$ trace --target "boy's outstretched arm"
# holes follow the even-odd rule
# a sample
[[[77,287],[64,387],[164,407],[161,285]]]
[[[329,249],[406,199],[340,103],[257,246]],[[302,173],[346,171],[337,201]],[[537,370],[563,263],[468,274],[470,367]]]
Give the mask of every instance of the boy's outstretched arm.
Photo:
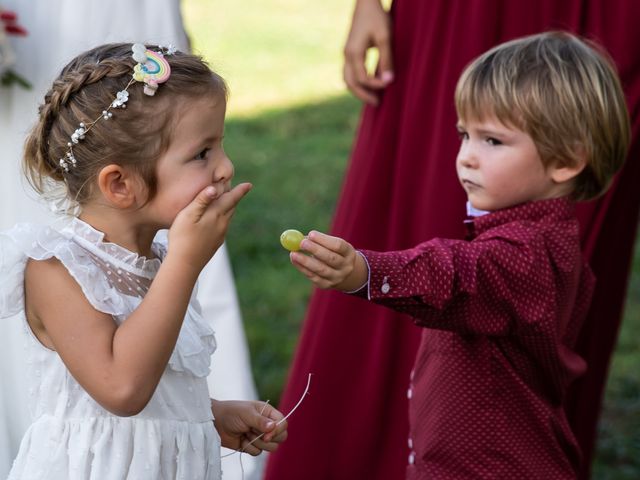
[[[301,250],[307,253],[297,252],[290,252],[291,263],[318,287],[325,289],[331,288],[349,292],[357,290],[364,286],[368,280],[368,268],[365,260],[349,243],[338,237],[331,236],[312,230],[301,243]]]

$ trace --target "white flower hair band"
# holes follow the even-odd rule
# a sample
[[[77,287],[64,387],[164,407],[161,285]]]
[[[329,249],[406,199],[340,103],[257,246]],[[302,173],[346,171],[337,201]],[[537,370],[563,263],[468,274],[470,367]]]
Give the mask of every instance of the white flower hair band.
[[[67,174],[77,163],[73,150],[73,146],[78,144],[100,119],[108,120],[114,116],[112,110],[120,108],[125,110],[129,97],[128,88],[135,82],[144,83],[144,93],[149,96],[153,96],[158,88],[158,85],[167,81],[171,73],[170,65],[164,57],[166,55],[172,55],[176,52],[176,48],[170,44],[166,47],[160,46],[158,52],[147,49],[145,45],[138,43],[132,45],[133,58],[137,63],[134,67],[134,71],[132,77],[123,90],[117,92],[116,97],[96,119],[88,123],[80,122],[79,126],[71,136],[67,145],[68,149],[63,157],[59,159],[59,165]]]

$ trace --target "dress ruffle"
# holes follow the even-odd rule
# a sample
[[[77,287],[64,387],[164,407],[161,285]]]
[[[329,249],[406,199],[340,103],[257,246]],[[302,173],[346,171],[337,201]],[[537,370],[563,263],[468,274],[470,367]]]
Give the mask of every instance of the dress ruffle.
[[[0,318],[4,318],[12,316],[24,309],[24,291],[23,287],[24,275],[24,269],[26,264],[27,258],[8,233],[0,233],[0,278],[2,278],[2,282],[0,282]]]
[[[167,251],[166,236],[159,236],[160,241],[153,244],[153,251],[159,258],[148,259],[115,244],[102,241],[105,235],[79,219],[73,218],[61,229],[52,227],[28,224],[20,224],[8,231],[0,234],[0,276],[3,280],[0,290],[0,318],[15,315],[24,309],[24,269],[28,259],[43,260],[55,257],[62,263],[81,288],[86,298],[96,310],[112,315],[120,322],[130,315],[141,302],[147,289],[142,287],[154,278]],[[176,345],[168,363],[169,368],[179,372],[188,372],[198,377],[206,377],[210,370],[210,358],[216,348],[215,333],[205,321],[195,297],[195,290],[185,317]],[[127,294],[116,287],[119,283],[137,285]]]
[[[220,448],[220,439],[211,421],[199,423],[148,419],[133,419],[110,416],[90,418],[65,419],[44,415],[33,424],[26,433],[22,443],[29,448],[22,449],[15,460],[12,472],[20,472],[9,476],[8,480],[111,480],[176,479],[201,480],[221,477],[220,456],[210,454],[210,448]],[[30,462],[29,457],[34,455],[45,461]]]

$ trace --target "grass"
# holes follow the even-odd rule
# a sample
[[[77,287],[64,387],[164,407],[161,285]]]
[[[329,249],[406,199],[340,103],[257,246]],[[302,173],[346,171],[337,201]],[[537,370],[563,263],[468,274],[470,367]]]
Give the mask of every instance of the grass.
[[[194,50],[203,53],[217,71],[229,82],[232,94],[229,111],[232,116],[252,114],[271,108],[318,100],[344,91],[341,69],[341,52],[350,19],[352,2],[343,0],[325,0],[319,1],[297,0],[186,0],[183,4],[183,13],[191,35]]]
[[[237,178],[254,182],[254,188],[236,212],[228,237],[228,245],[233,264],[258,387],[262,396],[275,402],[280,396],[284,377],[292,355],[310,291],[310,283],[290,266],[287,252],[280,246],[279,235],[285,229],[293,227],[305,232],[312,228],[327,229],[337,198],[357,119],[357,104],[353,99],[344,96],[285,110],[271,111],[250,119],[228,120],[225,140],[230,157],[235,160]]]
[[[216,0],[184,0],[183,11],[195,47],[229,82],[231,93],[225,143],[227,151],[235,163],[237,179],[253,181],[255,187],[237,211],[228,236],[228,243],[252,357],[253,370],[260,395],[276,404],[283,386],[311,290],[309,284],[289,265],[287,253],[279,246],[279,233],[286,228],[327,229],[338,195],[358,118],[359,104],[345,94],[341,79],[341,50],[347,30],[352,2],[341,0],[314,2],[299,0]],[[640,341],[640,240],[637,246],[625,316],[611,367],[600,428],[597,457],[594,463],[594,480],[640,479]]]
[[[640,363],[640,310],[640,232],[639,232],[632,269],[632,275],[628,292],[624,318],[619,335],[617,347],[613,357],[605,395],[604,406],[598,434],[598,453],[595,461],[593,478],[600,480],[634,480],[640,478],[640,371],[639,367]]]

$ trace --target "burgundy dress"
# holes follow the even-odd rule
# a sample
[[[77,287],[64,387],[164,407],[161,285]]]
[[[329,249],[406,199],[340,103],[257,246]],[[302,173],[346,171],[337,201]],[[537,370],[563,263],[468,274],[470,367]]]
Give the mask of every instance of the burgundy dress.
[[[605,46],[617,64],[631,112],[634,136],[627,163],[609,193],[601,199],[578,207],[583,249],[597,279],[592,305],[576,347],[588,365],[586,375],[573,384],[566,413],[583,452],[583,477],[587,479],[606,374],[622,313],[640,203],[640,141],[640,43],[637,36],[640,2],[633,0],[543,0],[536,2],[515,2],[508,0],[395,0],[393,6],[395,81],[387,88],[379,108],[366,107],[331,231],[361,248],[381,251],[405,249],[434,237],[462,238],[466,197],[456,178],[455,159],[459,144],[453,100],[454,87],[464,66],[476,56],[503,41],[549,29],[566,29],[591,38]],[[314,374],[309,395],[289,420],[289,438],[269,460],[266,480],[306,479],[311,480],[391,480],[404,478],[409,454],[407,390],[421,331],[409,317],[337,292],[316,291],[312,298],[286,388],[279,406],[285,413],[293,407],[304,390],[309,372]]]

